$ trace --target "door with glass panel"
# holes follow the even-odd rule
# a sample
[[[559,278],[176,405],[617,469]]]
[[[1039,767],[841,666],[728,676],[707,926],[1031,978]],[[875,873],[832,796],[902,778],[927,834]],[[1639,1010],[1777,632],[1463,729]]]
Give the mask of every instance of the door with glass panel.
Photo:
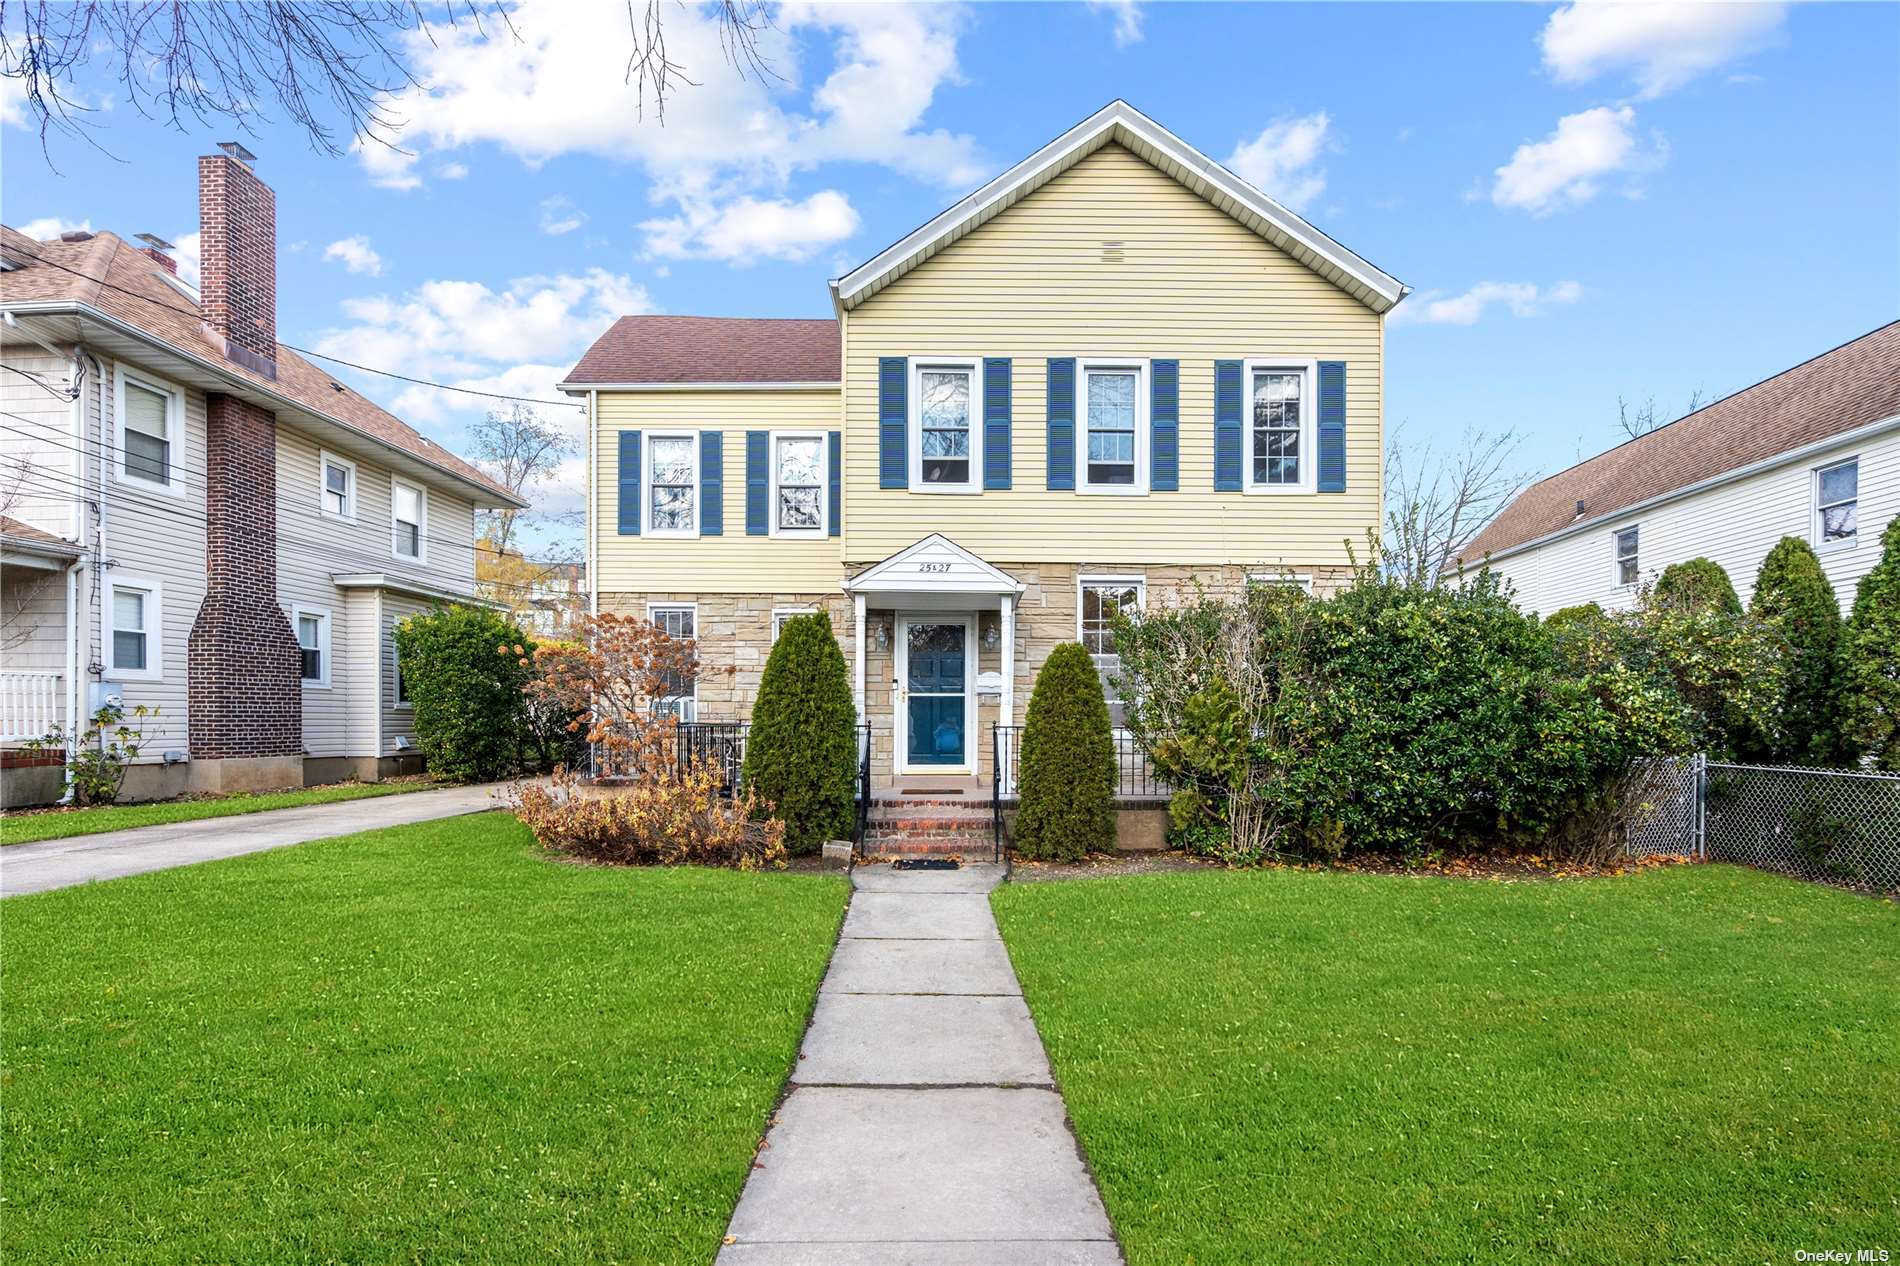
[[[898,667],[905,730],[904,765],[918,768],[961,768],[969,766],[967,725],[969,625],[964,621],[905,621],[898,644],[902,661]]]

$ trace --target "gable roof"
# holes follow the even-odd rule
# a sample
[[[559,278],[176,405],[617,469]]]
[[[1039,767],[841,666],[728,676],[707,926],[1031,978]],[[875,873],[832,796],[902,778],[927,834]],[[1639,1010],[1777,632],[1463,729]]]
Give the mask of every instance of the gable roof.
[[[67,557],[77,557],[84,552],[80,546],[62,537],[0,513],[0,539],[25,548],[32,552]]]
[[[196,297],[148,254],[106,231],[84,240],[38,241],[0,224],[0,256],[8,265],[0,274],[0,302],[20,313],[85,309],[205,365],[220,376],[282,399],[321,422],[336,424],[415,459],[462,485],[480,504],[518,506],[525,504],[472,464],[431,440],[280,343],[277,349],[277,376],[274,381],[225,356],[224,341],[209,333]]]
[[[676,316],[624,316],[596,340],[560,385],[561,390],[575,387],[792,384],[836,386],[841,380],[841,345],[839,323],[834,319],[783,319]]]
[[[1106,145],[1118,143],[1379,313],[1389,310],[1409,292],[1407,287],[1123,101],[1118,98],[857,268],[830,282],[836,309],[848,311]]]
[[[1485,527],[1466,552],[1470,560],[1504,555],[1553,535],[1580,528],[1655,499],[1748,468],[1839,435],[1884,422],[1900,422],[1900,321],[1896,321],[1530,486]]]

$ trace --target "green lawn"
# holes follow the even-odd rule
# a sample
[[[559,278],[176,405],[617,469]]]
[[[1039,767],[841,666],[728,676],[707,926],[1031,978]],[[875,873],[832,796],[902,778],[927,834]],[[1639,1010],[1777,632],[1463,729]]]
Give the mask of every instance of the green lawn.
[[[846,903],[846,884],[832,876],[578,867],[544,860],[512,817],[488,814],[365,834],[88,887],[9,899],[4,904],[4,1158],[0,1158],[8,1262],[710,1262],[761,1133],[791,1064]]]
[[[1616,879],[1518,884],[1320,873],[1203,873],[1004,886],[992,901],[1077,1129],[1131,1263],[1295,1261],[1414,1262],[1791,1262],[1796,1249],[1882,1247],[1900,1253],[1900,906],[1733,867],[1696,865]]]
[[[426,780],[394,782],[337,784],[280,792],[232,795],[124,805],[109,805],[80,809],[0,815],[0,846],[138,827],[390,795],[438,788],[441,784]]]

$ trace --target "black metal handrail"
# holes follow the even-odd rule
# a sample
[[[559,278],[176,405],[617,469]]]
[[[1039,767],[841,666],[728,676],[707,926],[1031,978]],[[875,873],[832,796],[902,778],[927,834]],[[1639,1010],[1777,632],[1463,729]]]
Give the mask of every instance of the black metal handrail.
[[[1111,732],[1116,756],[1117,782],[1114,794],[1117,801],[1164,801],[1172,795],[1173,790],[1155,771],[1130,730],[1115,727]],[[992,726],[992,773],[993,839],[1000,860],[1005,834],[1005,802],[1018,800],[1018,772],[1022,727],[996,724]]]
[[[695,762],[715,764],[721,772],[720,795],[729,798],[740,788],[750,723],[734,721],[716,722],[681,722],[676,728],[676,761],[681,769]],[[856,813],[853,846],[861,849],[867,827],[871,795],[871,727],[866,723],[856,727],[858,758],[854,787]]]

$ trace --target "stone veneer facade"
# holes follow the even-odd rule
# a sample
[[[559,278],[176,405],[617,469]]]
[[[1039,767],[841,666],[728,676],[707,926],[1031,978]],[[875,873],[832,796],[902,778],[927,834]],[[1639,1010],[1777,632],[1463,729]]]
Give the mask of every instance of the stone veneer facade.
[[[828,612],[849,668],[853,659],[853,600],[840,590],[822,594],[601,593],[600,610],[621,614],[644,614],[650,604],[694,604],[702,672],[697,691],[697,716],[704,721],[748,720],[771,644],[774,612],[821,609]],[[1016,619],[1017,660],[1014,693],[1014,721],[1022,722],[1037,672],[1056,644],[1077,640],[1077,577],[1082,576],[1142,576],[1146,583],[1146,605],[1151,609],[1192,596],[1196,580],[1211,595],[1238,593],[1248,577],[1270,570],[1257,566],[1184,567],[1179,565],[998,563],[993,564],[1024,584]],[[893,632],[891,607],[867,609],[866,710],[872,729],[872,773],[880,785],[892,779],[892,687],[895,665],[889,637],[881,650],[875,632],[880,620]],[[990,726],[999,720],[999,702],[979,697],[977,734],[970,736],[979,754],[978,775],[989,778],[992,764]],[[984,647],[983,634],[1001,619],[992,599],[978,611],[978,673],[1001,670],[1001,650]],[[1328,593],[1350,581],[1350,568],[1298,567],[1289,571],[1312,578],[1315,592]],[[851,575],[875,564],[846,565]]]

